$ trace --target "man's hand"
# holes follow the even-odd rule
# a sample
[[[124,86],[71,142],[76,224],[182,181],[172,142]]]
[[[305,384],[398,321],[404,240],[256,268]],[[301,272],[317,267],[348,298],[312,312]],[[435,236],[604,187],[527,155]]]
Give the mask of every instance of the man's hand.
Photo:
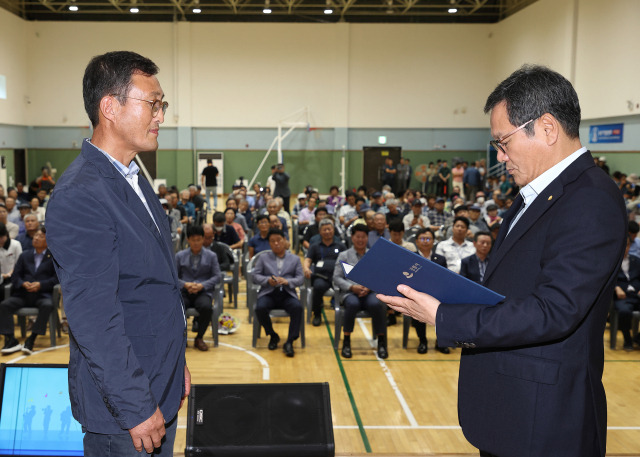
[[[624,290],[621,287],[617,286],[615,288],[616,295],[618,299],[624,299],[626,298],[626,294]]]
[[[148,454],[152,453],[154,449],[160,447],[165,433],[164,418],[159,408],[159,406],[151,417],[129,430],[136,451],[140,452],[144,449]]]
[[[311,269],[306,267],[303,267],[303,271],[304,275],[308,280],[311,277],[312,273]]]
[[[185,363],[185,392],[181,400],[179,409],[181,409],[185,400],[188,396],[190,392],[191,384],[191,377],[190,372],[188,369],[187,365]]]
[[[435,325],[435,318],[440,301],[427,294],[419,292],[406,285],[398,285],[397,289],[404,297],[387,296],[381,294],[377,294],[377,298],[384,303],[388,304],[391,308],[415,319],[421,322],[427,323],[431,325]]]

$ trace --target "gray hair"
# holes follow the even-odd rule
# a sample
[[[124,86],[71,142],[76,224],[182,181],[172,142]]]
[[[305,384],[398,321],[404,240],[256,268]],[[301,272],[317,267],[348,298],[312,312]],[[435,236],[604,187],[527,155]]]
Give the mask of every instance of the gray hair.
[[[333,228],[334,224],[334,223],[332,219],[327,217],[320,220],[319,225],[318,223],[319,227],[320,228],[325,225],[331,225]]]
[[[398,205],[398,200],[396,199],[390,199],[386,201],[386,205],[387,207],[391,205],[399,206]]]

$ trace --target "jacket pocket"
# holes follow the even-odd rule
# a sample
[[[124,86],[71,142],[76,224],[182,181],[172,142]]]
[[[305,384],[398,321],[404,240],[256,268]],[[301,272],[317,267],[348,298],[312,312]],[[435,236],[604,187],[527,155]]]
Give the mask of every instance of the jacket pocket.
[[[557,383],[559,375],[560,365],[559,361],[523,355],[508,353],[497,353],[496,373],[538,383],[553,385]]]

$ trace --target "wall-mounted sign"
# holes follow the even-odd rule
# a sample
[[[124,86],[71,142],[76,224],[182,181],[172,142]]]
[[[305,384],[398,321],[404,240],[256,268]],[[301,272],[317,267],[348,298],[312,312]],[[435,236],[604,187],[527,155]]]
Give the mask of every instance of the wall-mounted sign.
[[[594,125],[590,127],[589,136],[589,143],[623,143],[623,128],[624,124],[620,123],[618,124]]]

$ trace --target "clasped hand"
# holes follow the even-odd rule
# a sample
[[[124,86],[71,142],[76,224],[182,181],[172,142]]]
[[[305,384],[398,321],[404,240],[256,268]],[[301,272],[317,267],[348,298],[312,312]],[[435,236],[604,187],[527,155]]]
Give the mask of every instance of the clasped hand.
[[[284,286],[288,285],[288,281],[285,278],[277,276],[271,276],[268,281],[269,285],[274,286],[272,287],[280,286]]]

